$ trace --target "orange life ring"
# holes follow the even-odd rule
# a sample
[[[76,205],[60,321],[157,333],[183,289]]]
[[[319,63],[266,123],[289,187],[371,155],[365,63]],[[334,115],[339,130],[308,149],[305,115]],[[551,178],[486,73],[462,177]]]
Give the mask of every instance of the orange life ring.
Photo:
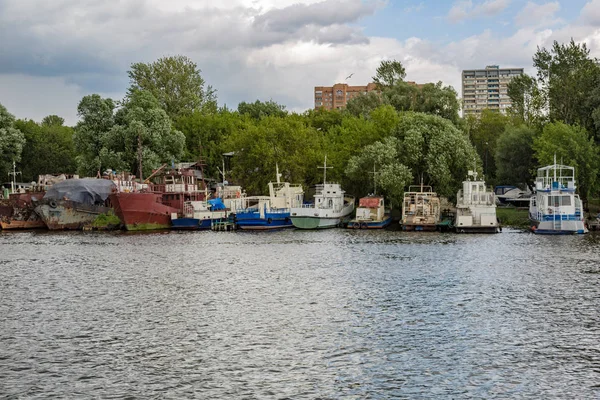
[[[241,196],[241,195],[240,191],[237,191],[236,194],[236,198],[240,198]]]

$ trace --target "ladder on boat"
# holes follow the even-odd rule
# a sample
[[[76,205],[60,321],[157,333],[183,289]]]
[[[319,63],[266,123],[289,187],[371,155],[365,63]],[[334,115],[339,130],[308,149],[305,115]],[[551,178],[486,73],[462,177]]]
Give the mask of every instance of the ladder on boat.
[[[561,223],[561,219],[562,219],[561,215],[554,214],[554,230],[556,231],[560,231],[562,227]]]

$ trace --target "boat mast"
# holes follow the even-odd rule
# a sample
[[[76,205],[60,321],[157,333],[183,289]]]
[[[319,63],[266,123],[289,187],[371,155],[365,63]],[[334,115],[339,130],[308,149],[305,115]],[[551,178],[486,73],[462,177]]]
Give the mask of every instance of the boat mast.
[[[325,186],[326,182],[326,173],[327,169],[331,169],[334,168],[330,166],[329,168],[327,165],[327,155],[325,155],[324,167],[318,167],[316,168],[323,169],[324,169],[324,178],[323,183]]]
[[[141,133],[142,132],[138,131],[138,163],[139,163],[138,167],[139,169],[140,183],[143,183],[142,161],[142,142]]]
[[[556,172],[557,167],[556,162],[556,152],[554,155],[554,180],[553,180],[555,183],[557,179]]]
[[[369,172],[369,174],[373,174],[374,191],[373,195],[376,195],[376,176],[378,172],[376,170],[376,164],[374,164],[373,172]]]
[[[279,173],[278,167],[278,163],[276,163],[276,180],[277,184],[280,184],[280,177],[283,175]]]
[[[15,193],[16,183],[16,175],[22,173],[16,171],[16,163],[13,159],[13,172],[9,172],[8,175],[11,176],[12,174],[11,187],[11,192],[14,193]]]

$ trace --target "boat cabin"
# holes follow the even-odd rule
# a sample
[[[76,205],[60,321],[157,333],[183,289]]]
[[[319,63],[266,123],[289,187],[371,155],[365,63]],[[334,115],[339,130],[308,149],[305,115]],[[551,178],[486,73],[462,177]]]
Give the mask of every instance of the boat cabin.
[[[370,196],[368,197],[360,198],[359,202],[359,206],[356,210],[356,221],[383,221],[385,213],[384,202],[384,198],[377,196]]]

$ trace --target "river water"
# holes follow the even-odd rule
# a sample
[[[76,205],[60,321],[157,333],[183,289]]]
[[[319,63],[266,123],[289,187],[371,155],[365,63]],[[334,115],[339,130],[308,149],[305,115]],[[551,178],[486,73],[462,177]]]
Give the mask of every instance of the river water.
[[[71,233],[32,232],[0,234],[0,398],[204,398],[208,399],[463,398],[600,398],[600,235],[567,237],[544,237],[507,229],[498,235],[461,235],[432,233],[368,232],[337,229],[317,232],[289,231],[262,233],[201,232],[136,234],[83,232]]]

